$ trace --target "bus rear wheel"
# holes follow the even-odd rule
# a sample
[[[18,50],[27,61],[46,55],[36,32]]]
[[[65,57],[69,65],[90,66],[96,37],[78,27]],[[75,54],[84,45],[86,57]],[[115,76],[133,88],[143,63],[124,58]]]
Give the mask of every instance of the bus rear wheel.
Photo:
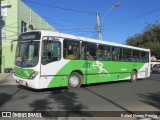
[[[137,80],[137,73],[134,69],[131,73],[131,79],[130,77],[131,81],[132,82],[138,81]]]
[[[69,89],[78,88],[81,86],[82,82],[82,75],[78,74],[80,73],[74,72],[70,74],[68,82],[68,87]]]

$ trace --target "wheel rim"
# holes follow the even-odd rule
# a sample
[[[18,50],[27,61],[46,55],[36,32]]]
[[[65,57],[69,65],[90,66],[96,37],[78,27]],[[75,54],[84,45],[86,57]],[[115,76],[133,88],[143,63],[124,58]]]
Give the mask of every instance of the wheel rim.
[[[69,80],[69,84],[73,87],[74,87],[78,86],[79,82],[79,78],[78,77],[74,75],[75,76],[71,76]]]
[[[132,75],[132,80],[135,81],[136,79],[136,74],[134,72]]]

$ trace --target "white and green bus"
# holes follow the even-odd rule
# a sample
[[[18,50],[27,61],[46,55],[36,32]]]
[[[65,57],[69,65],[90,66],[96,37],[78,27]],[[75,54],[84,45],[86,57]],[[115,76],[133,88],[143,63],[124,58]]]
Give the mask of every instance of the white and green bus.
[[[17,43],[16,55],[15,62],[14,73],[13,77],[16,82],[22,85],[36,89],[51,88],[57,87],[68,86],[68,88],[79,88],[81,85],[86,84],[98,83],[115,81],[126,80],[137,81],[135,80],[145,78],[150,76],[150,50],[136,47],[128,46],[123,44],[119,44],[108,42],[87,38],[56,32],[42,30],[36,31],[27,32],[21,34]]]

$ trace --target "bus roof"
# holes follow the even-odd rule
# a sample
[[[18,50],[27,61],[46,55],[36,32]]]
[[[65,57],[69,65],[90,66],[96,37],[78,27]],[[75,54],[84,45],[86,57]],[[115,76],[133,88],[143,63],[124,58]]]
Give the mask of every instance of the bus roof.
[[[84,37],[78,36],[67,34],[62,33],[58,32],[51,31],[45,30],[34,30],[35,33],[35,31],[37,31],[41,32],[41,35],[44,36],[54,36],[58,38],[66,38],[75,40],[86,41],[95,43],[100,44],[104,44],[114,46],[127,48],[139,50],[146,51],[150,52],[150,49],[146,49],[138,47],[135,47],[127,45],[121,44],[110,42],[99,40],[90,38],[86,38]],[[29,32],[34,32],[32,31]]]

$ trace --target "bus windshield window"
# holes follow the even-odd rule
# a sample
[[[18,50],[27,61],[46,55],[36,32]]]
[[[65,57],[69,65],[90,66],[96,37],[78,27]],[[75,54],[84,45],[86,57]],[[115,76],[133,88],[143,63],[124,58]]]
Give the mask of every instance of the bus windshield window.
[[[39,41],[22,41],[24,42],[19,42],[17,47],[16,56],[15,64],[20,67],[33,67],[37,65],[38,64],[39,52]]]

